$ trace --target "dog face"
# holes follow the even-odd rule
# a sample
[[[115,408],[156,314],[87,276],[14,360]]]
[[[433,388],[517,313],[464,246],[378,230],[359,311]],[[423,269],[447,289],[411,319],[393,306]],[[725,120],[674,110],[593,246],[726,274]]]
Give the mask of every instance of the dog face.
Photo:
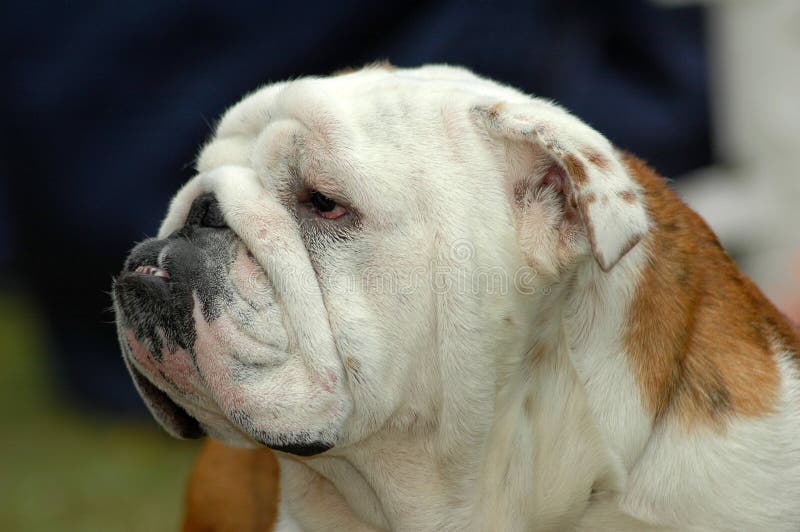
[[[137,386],[155,417],[173,435],[191,437],[205,432],[231,444],[261,443],[279,450],[306,455],[359,443],[378,431],[443,431],[490,422],[496,388],[531,344],[536,333],[531,326],[542,288],[580,260],[594,260],[607,271],[646,231],[646,218],[636,199],[639,193],[605,139],[560,109],[454,67],[425,67],[411,70],[368,69],[333,78],[311,78],[269,86],[252,94],[228,111],[197,161],[198,174],[177,194],[157,238],[142,242],[132,252],[113,289],[119,334],[125,360]]]

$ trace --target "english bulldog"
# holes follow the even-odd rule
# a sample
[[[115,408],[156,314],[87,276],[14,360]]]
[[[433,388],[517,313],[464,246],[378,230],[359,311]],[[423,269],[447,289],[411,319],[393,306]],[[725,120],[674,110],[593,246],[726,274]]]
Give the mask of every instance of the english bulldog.
[[[197,175],[176,194],[157,237],[136,245],[114,285],[113,296],[124,361],[153,416],[171,435],[187,438],[206,434],[231,446],[273,448],[280,464],[279,502],[264,501],[274,530],[522,531],[533,530],[800,530],[800,340],[790,324],[738,270],[707,226],[643,162],[614,148],[605,137],[560,107],[456,67],[435,65],[412,69],[372,67],[333,77],[309,77],[262,87],[227,111],[197,159]]]

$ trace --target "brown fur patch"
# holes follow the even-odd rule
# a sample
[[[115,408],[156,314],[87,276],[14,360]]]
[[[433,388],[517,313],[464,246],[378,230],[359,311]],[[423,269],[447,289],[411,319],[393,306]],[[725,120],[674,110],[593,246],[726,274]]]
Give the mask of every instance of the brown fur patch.
[[[272,530],[276,521],[279,496],[279,467],[271,451],[265,448],[239,449],[229,447],[212,439],[207,439],[194,464],[187,487],[185,515],[182,530],[186,532]]]
[[[346,357],[345,362],[345,364],[350,371],[356,372],[360,371],[361,367],[361,365],[359,361],[358,360],[351,357]]]
[[[577,185],[587,184],[588,180],[585,164],[572,153],[567,153],[563,158],[563,162],[565,170],[572,180]]]
[[[624,201],[631,204],[636,202],[637,196],[635,192],[630,190],[626,190],[618,193],[619,197]]]
[[[608,159],[598,152],[594,150],[590,149],[586,149],[581,152],[591,164],[597,167],[602,170],[608,170],[610,166]]]
[[[345,75],[356,72],[360,70],[367,69],[381,69],[389,71],[393,71],[398,68],[393,65],[387,60],[380,60],[365,64],[363,67],[346,67],[335,71],[330,75],[335,76]]]
[[[339,69],[332,72],[331,75],[335,77],[350,74],[356,72],[361,69],[354,67],[345,67],[340,69]]]
[[[492,104],[487,110],[490,115],[496,115],[505,108],[505,103],[503,102],[499,102]]]
[[[572,210],[572,211],[577,212],[578,208],[578,205],[577,200],[574,195],[570,195],[569,204],[569,205]],[[589,201],[588,198],[587,201]]]
[[[740,273],[703,220],[686,206],[666,185],[664,181],[638,159],[625,154],[624,160],[632,175],[643,186],[653,228],[644,243],[651,257],[638,284],[630,312],[626,343],[635,376],[640,386],[644,403],[656,422],[669,415],[679,419],[684,428],[704,424],[723,430],[729,415],[756,417],[769,414],[776,406],[780,376],[770,343],[777,339],[796,351],[799,341],[788,323],[752,283]]]
[[[525,199],[528,194],[529,190],[531,190],[533,186],[532,180],[528,179],[522,179],[514,184],[513,191],[515,201],[517,205],[522,206]]]
[[[525,397],[523,403],[523,411],[526,417],[531,418],[533,413],[533,398],[532,394],[528,393]]]
[[[584,196],[583,201],[588,204],[594,203],[597,199],[596,194],[592,192],[589,192]]]
[[[352,357],[346,357],[344,363],[345,361],[345,367],[350,378],[359,383],[363,383],[363,377],[361,371],[361,363],[359,360]]]

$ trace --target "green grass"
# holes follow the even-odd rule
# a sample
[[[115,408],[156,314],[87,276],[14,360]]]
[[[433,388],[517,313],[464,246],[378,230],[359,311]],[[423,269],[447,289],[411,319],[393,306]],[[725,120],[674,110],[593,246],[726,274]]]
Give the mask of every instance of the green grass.
[[[178,529],[181,517],[184,485],[198,444],[174,440],[159,431],[153,423],[122,423],[76,411],[58,400],[47,377],[47,360],[41,327],[36,315],[24,298],[0,293],[0,531],[41,531],[165,531]]]

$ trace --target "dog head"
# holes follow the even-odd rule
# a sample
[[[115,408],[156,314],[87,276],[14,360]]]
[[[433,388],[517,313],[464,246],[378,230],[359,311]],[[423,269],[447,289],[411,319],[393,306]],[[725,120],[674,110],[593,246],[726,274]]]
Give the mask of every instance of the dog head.
[[[535,337],[532,318],[545,287],[575,265],[591,262],[601,272],[610,270],[648,229],[639,189],[606,139],[558,107],[454,67],[432,66],[409,70],[372,68],[329,78],[306,78],[259,89],[228,111],[198,158],[197,175],[176,195],[157,238],[144,241],[133,250],[113,289],[119,334],[125,361],[139,390],[158,421],[174,436],[192,437],[207,433],[234,445],[262,444],[297,454],[311,454],[355,444],[380,431],[457,431],[491,420],[495,391],[516,367]]]

